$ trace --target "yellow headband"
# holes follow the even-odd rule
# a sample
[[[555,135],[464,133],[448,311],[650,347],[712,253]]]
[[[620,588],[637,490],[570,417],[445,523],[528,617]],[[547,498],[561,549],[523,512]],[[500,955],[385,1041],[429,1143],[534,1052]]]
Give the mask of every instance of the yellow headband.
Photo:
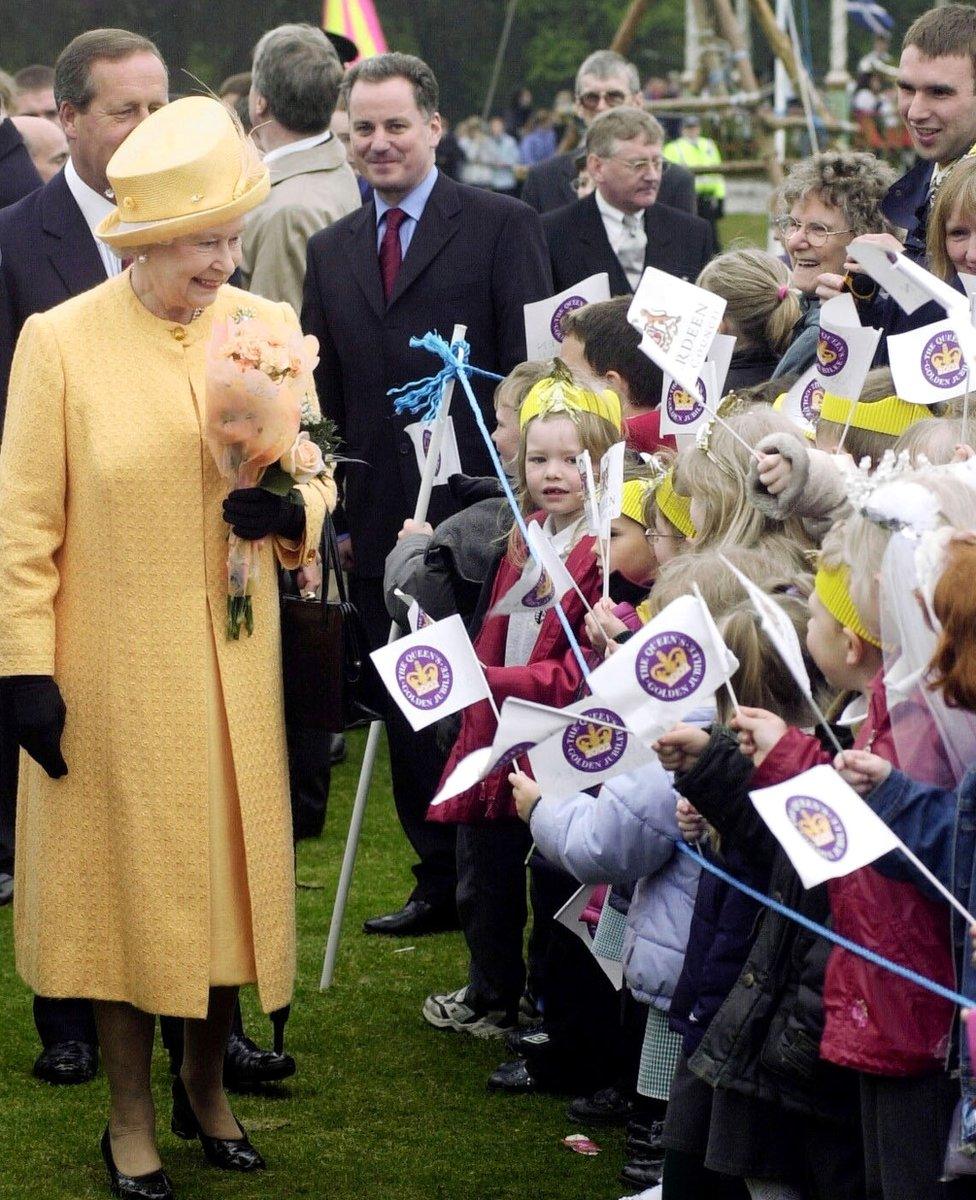
[[[881,648],[881,641],[867,630],[854,604],[849,591],[849,568],[842,566],[831,570],[821,565],[815,576],[814,589],[821,602],[830,614],[845,628],[849,628],[861,638],[876,647]]]
[[[647,496],[655,490],[655,481],[648,479],[635,478],[624,482],[622,493],[621,514],[640,524],[642,528],[646,528],[645,507]]]
[[[519,409],[519,422],[520,432],[533,418],[555,414],[564,414],[573,419],[580,412],[590,412],[605,420],[619,433],[621,429],[621,412],[620,401],[616,394],[608,389],[598,393],[556,376],[550,376],[533,385]]]
[[[663,516],[685,536],[691,538],[697,534],[691,519],[691,499],[676,492],[673,485],[673,471],[669,471],[658,486],[655,495],[655,501]]]
[[[846,423],[853,407],[850,425],[854,428],[897,437],[918,420],[929,418],[933,415],[930,409],[923,405],[911,403],[893,394],[877,401],[861,401],[854,403],[847,399],[825,391],[820,410],[820,419],[830,421],[842,426]]]

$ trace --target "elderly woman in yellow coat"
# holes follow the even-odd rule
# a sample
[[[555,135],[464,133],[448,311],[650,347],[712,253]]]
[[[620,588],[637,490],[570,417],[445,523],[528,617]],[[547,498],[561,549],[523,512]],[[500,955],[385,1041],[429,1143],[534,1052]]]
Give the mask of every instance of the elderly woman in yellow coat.
[[[52,997],[92,997],[110,1090],[110,1118],[101,1144],[114,1194],[158,1199],[172,1194],[156,1150],[150,1075],[154,1012],[187,1018],[183,1072],[174,1082],[173,1130],[200,1139],[212,1164],[246,1171],[265,1164],[230,1111],[221,1084],[223,1052],[238,985],[254,983],[266,1012],[289,1003],[295,964],[293,869],[283,716],[275,562],[294,569],[313,555],[335,489],[328,478],[303,484],[292,498],[253,488],[228,493],[203,437],[206,350],[214,320],[245,306],[269,324],[298,329],[294,311],[226,286],[239,258],[243,215],[268,195],[268,173],[222,104],[198,97],[178,101],[149,116],[116,152],[107,171],[120,207],[103,223],[98,236],[135,263],[118,277],[26,322],[14,360],[0,462],[0,669],[9,719],[23,749],[17,836],[15,931],[18,972],[35,992]],[[243,538],[260,539],[253,635],[230,641],[226,633],[228,525]]]

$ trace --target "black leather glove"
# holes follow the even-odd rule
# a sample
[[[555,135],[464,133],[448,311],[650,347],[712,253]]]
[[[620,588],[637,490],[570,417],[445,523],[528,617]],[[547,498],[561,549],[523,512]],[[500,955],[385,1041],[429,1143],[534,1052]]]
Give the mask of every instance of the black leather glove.
[[[289,540],[298,540],[303,535],[305,527],[305,510],[303,504],[294,502],[286,496],[280,496],[260,487],[233,490],[223,502],[223,518],[231,527],[235,535],[246,540],[255,540],[271,535],[276,535]]]
[[[38,675],[7,676],[2,681],[5,716],[8,728],[19,744],[46,772],[52,778],[59,778],[67,774],[68,768],[62,755],[60,745],[66,718],[66,707],[54,677]]]

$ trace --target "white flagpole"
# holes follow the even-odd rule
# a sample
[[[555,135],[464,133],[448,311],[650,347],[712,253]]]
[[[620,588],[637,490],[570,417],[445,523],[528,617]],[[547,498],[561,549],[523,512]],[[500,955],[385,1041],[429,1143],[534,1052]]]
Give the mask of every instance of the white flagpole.
[[[966,921],[969,927],[976,925],[976,919],[961,903],[938,879],[922,861],[899,839],[899,848],[916,868],[947,901]]]
[[[705,613],[705,621],[713,651],[718,657],[720,662],[725,663],[726,647],[723,641],[716,640],[717,628],[697,583],[693,581],[692,588],[699,604]],[[739,711],[740,706],[731,682],[731,678],[727,676],[723,681],[733,705],[735,712]]]
[[[326,990],[332,982],[344,915],[349,893],[356,856],[383,723],[379,719],[370,724],[338,882],[320,981],[320,990]],[[413,519],[419,523],[426,519],[433,482],[444,438],[456,376],[451,375],[444,384],[440,409],[434,426],[416,503]],[[451,346],[465,337],[467,326],[458,324],[454,327],[451,337]],[[387,645],[398,637],[399,626],[392,621]]]

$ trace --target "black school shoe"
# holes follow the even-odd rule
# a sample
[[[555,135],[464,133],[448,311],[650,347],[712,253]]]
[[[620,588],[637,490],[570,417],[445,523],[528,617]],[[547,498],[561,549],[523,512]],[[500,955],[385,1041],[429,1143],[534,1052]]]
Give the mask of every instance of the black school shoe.
[[[625,1124],[633,1115],[634,1105],[632,1099],[613,1086],[601,1089],[590,1096],[575,1098],[567,1108],[567,1118],[576,1124],[613,1126]]]
[[[663,1157],[650,1159],[640,1158],[628,1159],[619,1175],[619,1180],[643,1190],[654,1187],[660,1183],[663,1176]]]

